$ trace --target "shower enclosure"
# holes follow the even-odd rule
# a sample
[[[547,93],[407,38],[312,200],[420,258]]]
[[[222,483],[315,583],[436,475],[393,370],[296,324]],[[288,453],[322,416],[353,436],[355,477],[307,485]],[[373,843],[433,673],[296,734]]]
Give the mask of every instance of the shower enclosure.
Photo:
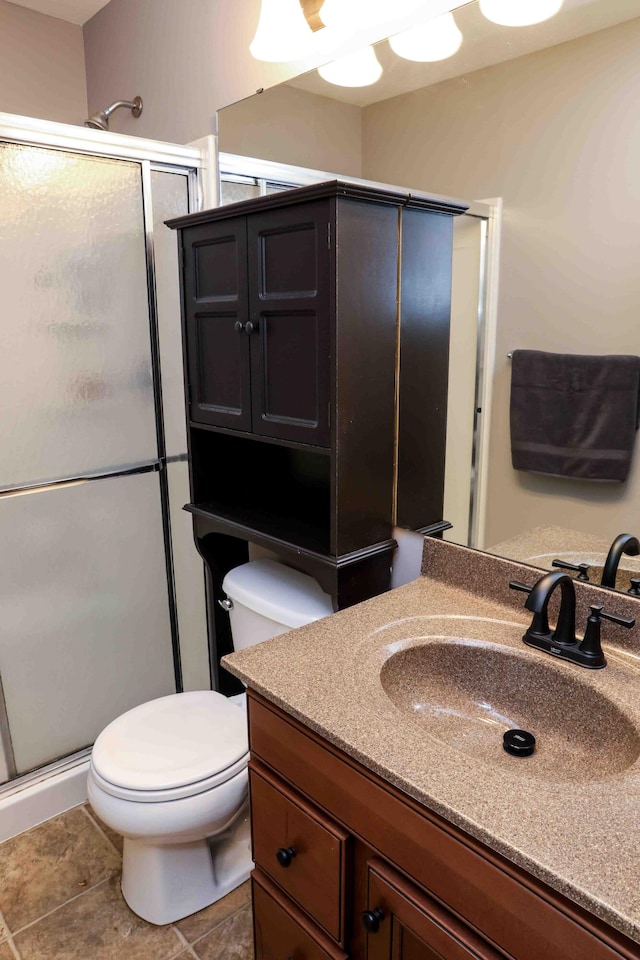
[[[195,209],[200,155],[196,150],[0,114],[0,408],[0,785],[24,788],[27,776],[86,759],[87,748],[109,720],[140,702],[182,689],[184,671],[188,688],[208,685],[202,566],[190,540],[190,524],[180,509],[188,497],[175,236],[162,222]]]

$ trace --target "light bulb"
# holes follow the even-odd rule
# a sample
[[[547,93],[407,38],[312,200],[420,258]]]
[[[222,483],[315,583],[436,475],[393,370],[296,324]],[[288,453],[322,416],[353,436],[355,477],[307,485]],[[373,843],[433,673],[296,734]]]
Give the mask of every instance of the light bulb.
[[[369,27],[412,14],[416,9],[423,5],[424,0],[324,0],[319,12],[320,18],[326,27],[352,33],[365,27]]]
[[[335,85],[351,87],[361,87],[370,85],[378,81],[382,73],[382,68],[372,47],[369,46],[318,68],[318,72],[323,79]]]
[[[404,59],[421,62],[431,62],[443,60],[454,55],[460,48],[463,38],[462,34],[458,28],[451,13],[447,13],[389,38],[390,47],[396,54]]]
[[[257,30],[249,49],[255,59],[271,62],[289,62],[306,57],[314,51],[314,34],[307,22],[298,0],[262,0],[261,11]]]
[[[480,0],[480,10],[486,18],[498,24],[508,26],[523,26],[536,24],[548,19],[558,13],[563,4],[564,0]]]
[[[354,32],[362,21],[364,11],[362,0],[325,0],[319,10],[319,15],[325,27],[343,32]]]

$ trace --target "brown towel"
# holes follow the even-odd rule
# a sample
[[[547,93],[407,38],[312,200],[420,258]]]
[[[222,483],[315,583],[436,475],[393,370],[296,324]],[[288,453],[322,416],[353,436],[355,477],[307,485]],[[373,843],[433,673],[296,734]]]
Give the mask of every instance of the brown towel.
[[[628,476],[638,424],[640,396],[640,356],[596,356],[559,354],[516,349],[513,354],[510,409],[512,464],[515,469],[583,479],[624,481]]]

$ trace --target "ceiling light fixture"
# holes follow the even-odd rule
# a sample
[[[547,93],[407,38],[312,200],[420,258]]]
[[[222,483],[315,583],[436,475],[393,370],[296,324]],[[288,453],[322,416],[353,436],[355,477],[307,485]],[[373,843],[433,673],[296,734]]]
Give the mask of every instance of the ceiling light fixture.
[[[372,47],[368,46],[364,48],[318,68],[318,72],[323,79],[332,84],[349,87],[363,87],[376,83],[382,74],[382,68]]]
[[[451,13],[469,0],[326,0],[320,5],[314,0],[262,0],[259,24],[249,50],[256,59],[272,62],[312,61],[309,65],[333,56],[333,61],[317,69],[324,80],[342,86],[369,86],[380,78],[382,70],[371,44],[381,38],[384,30],[395,53],[403,58],[420,62],[433,62],[453,56],[460,47],[463,39]],[[555,15],[562,7],[564,0],[479,0],[480,9],[486,18],[500,25],[521,26],[539,23]]]
[[[463,37],[451,13],[447,13],[389,38],[389,44],[392,50],[399,56],[405,59],[418,62],[433,62],[443,60],[452,56],[459,50],[462,43]]]
[[[308,23],[298,0],[262,0],[261,12],[255,36],[249,47],[252,56],[256,59],[269,62],[288,62],[301,59],[311,54],[315,50],[314,34]]]
[[[324,0],[319,12],[320,17],[325,26],[343,31],[355,32],[362,29],[364,24],[368,26],[411,15],[420,7],[425,7],[425,0]]]
[[[559,12],[565,0],[480,0],[479,6],[481,11],[486,18],[495,23],[506,26],[527,26],[542,22],[552,17]]]

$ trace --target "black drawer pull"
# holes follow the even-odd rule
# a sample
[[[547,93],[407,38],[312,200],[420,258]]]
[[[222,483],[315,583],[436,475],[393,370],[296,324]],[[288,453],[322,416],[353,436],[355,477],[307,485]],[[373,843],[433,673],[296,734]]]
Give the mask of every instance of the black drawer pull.
[[[278,862],[282,867],[286,868],[290,866],[293,859],[296,855],[296,850],[292,847],[287,848],[279,848],[276,852],[276,858]]]
[[[237,320],[234,325],[234,328],[237,333],[242,333],[245,327],[244,322]]]
[[[252,320],[254,321],[248,320],[245,326],[245,332],[249,335],[255,332],[258,332],[259,324],[257,320]]]
[[[382,910],[376,907],[373,911],[365,911],[362,915],[362,921],[365,928],[368,932],[373,934],[378,932],[380,925],[380,921],[384,919],[384,914]]]

